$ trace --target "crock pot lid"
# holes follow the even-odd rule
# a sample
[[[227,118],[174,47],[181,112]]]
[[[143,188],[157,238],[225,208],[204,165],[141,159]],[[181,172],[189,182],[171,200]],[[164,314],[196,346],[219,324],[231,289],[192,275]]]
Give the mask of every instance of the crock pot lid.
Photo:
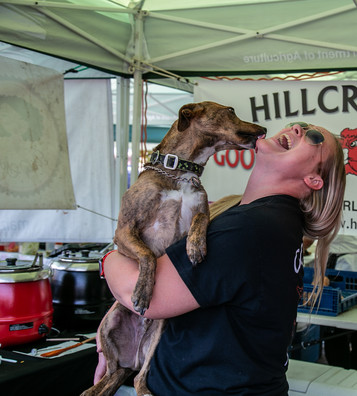
[[[56,261],[68,263],[98,263],[99,259],[101,259],[103,255],[99,253],[93,252],[82,251],[76,254],[71,252],[66,252],[66,253],[62,255],[57,257],[54,261]]]
[[[37,271],[43,269],[37,265],[32,266],[33,262],[32,261],[24,260],[19,260],[11,257],[4,260],[0,260],[0,272],[7,272],[5,273],[12,272]]]

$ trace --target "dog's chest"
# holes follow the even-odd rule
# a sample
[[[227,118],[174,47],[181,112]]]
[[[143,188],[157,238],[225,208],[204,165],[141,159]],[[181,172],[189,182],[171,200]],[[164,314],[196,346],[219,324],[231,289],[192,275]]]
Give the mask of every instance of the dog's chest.
[[[177,208],[176,216],[178,221],[177,224],[180,228],[180,232],[183,234],[187,233],[189,229],[191,224],[192,218],[199,210],[202,204],[203,194],[199,191],[195,187],[188,183],[181,183],[181,190],[174,190],[164,191],[161,198],[163,206],[166,203],[172,202],[173,208]]]
[[[189,183],[180,183],[180,190],[165,190],[161,192],[161,201],[154,221],[151,226],[146,229],[143,236],[143,240],[147,243],[156,255],[160,255],[164,253],[166,248],[179,239],[186,235],[190,227],[193,216],[197,213],[201,211],[206,207],[205,203],[206,197],[205,193],[199,190]]]

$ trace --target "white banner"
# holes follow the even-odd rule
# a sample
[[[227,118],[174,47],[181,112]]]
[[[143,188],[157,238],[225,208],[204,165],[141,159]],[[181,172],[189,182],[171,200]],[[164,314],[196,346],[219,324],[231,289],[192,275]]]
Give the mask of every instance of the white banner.
[[[67,142],[64,104],[63,81],[63,76],[53,70],[6,58],[0,56],[0,205],[0,209],[75,209],[75,203],[70,170]]]
[[[69,155],[76,202],[82,208],[67,211],[59,210],[0,210],[0,242],[6,242],[99,242],[108,243],[112,241],[116,224],[110,217],[117,217],[117,213],[113,213],[114,160],[111,92],[109,80],[65,80],[65,102]],[[56,190],[61,193],[61,188],[60,184]]]
[[[344,216],[342,221],[340,233],[348,235],[357,235],[357,85],[357,81],[236,81],[208,80],[199,83],[195,88],[194,97],[196,102],[210,100],[234,107],[239,118],[265,126],[268,130],[268,137],[279,131],[288,123],[295,121],[303,121],[322,126],[342,138],[346,161],[347,183],[344,204]],[[225,195],[243,193],[252,168],[254,164],[255,155],[253,150],[240,151],[220,152],[209,160],[202,178],[202,182],[207,191],[209,200],[214,201]]]

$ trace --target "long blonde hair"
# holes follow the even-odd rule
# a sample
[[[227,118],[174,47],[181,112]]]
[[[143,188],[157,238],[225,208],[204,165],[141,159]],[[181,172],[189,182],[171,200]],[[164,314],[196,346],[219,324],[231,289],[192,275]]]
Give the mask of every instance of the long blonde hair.
[[[303,231],[305,236],[311,239],[317,240],[315,255],[314,270],[314,287],[311,304],[314,306],[322,292],[330,244],[337,234],[340,228],[343,208],[343,202],[346,183],[346,176],[344,162],[344,156],[342,148],[338,138],[334,135],[335,145],[335,150],[324,163],[321,164],[321,176],[324,182],[322,189],[313,191],[308,197],[304,198],[300,201],[302,210],[305,218],[304,230]],[[314,128],[324,131],[323,128],[314,126]]]
[[[225,197],[224,197],[219,200],[214,202],[209,206],[210,214],[210,219],[211,221],[216,217],[225,211],[241,202],[241,198],[242,200],[242,195],[230,195]]]
[[[342,210],[346,181],[346,176],[344,164],[344,157],[342,148],[338,138],[334,135],[335,145],[335,150],[324,163],[320,163],[320,168],[321,176],[324,182],[322,189],[318,190],[313,190],[309,196],[300,200],[300,204],[305,218],[303,233],[309,239],[317,240],[315,255],[314,272],[314,289],[311,295],[311,302],[312,308],[320,298],[323,287],[323,283],[329,251],[330,244],[335,237],[339,230],[341,225]],[[242,195],[230,195],[215,202],[210,205],[210,219],[212,220],[220,214],[237,204],[241,201]],[[314,126],[314,129],[318,129],[327,132],[324,128]]]

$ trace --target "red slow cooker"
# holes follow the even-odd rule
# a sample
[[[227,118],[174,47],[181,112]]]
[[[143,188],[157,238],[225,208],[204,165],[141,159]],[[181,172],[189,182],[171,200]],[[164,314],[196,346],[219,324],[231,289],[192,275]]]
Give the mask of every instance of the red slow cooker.
[[[51,288],[49,280],[49,270],[43,268],[41,259],[36,255],[34,261],[22,261],[15,258],[8,258],[4,261],[0,261],[0,343],[2,347],[31,342],[43,337],[51,330],[53,312]]]

